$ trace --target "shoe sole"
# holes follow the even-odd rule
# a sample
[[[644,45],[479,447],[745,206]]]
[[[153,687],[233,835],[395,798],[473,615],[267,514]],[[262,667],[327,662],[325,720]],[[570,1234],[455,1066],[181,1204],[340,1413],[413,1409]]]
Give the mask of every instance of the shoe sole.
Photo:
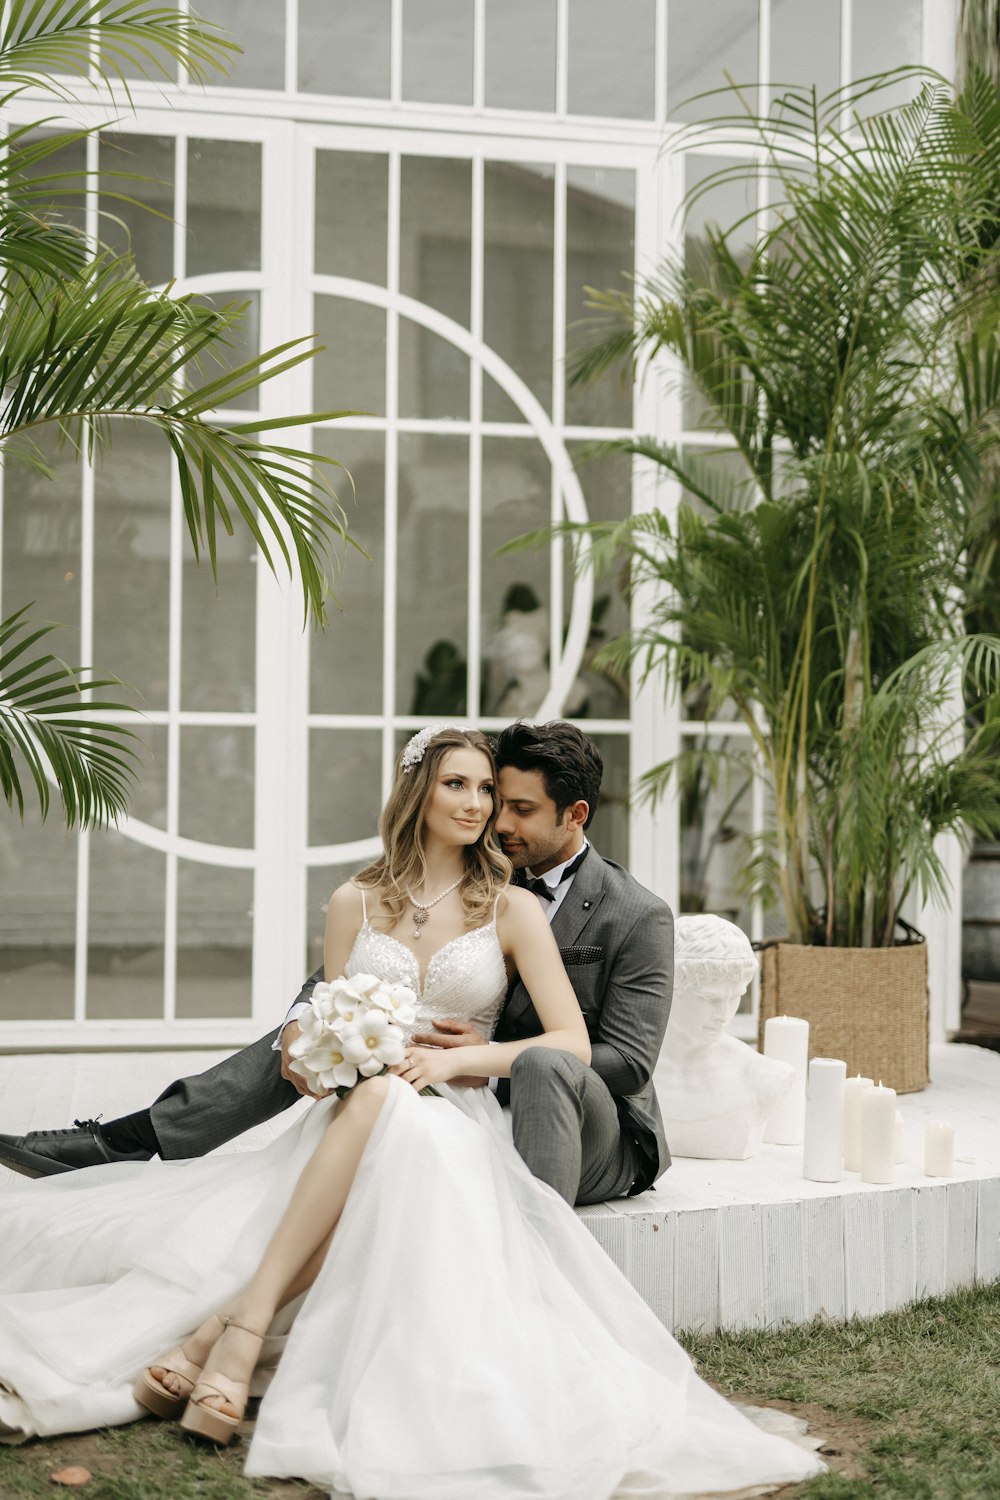
[[[79,1169],[72,1166],[21,1148],[0,1144],[0,1163],[18,1173],[33,1179],[46,1176],[59,1174]]]

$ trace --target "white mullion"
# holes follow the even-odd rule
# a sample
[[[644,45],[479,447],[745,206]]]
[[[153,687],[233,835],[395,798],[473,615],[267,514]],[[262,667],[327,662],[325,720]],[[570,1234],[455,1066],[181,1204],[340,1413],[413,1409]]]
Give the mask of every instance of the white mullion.
[[[485,0],[474,0],[473,20],[474,36],[473,109],[480,111],[485,107]]]
[[[552,420],[557,433],[562,437],[565,417],[566,301],[567,265],[567,169],[565,161],[556,161],[554,174],[553,285]],[[563,570],[565,546],[562,537],[555,537],[550,547],[550,604],[549,643],[550,675],[554,673],[563,653],[564,585]],[[561,474],[553,464],[550,480],[550,523],[556,526],[563,518]]]
[[[839,81],[841,87],[852,79],[851,56],[853,40],[853,0],[841,0],[840,74]],[[841,112],[839,128],[845,131],[850,125],[850,110],[845,107]]]
[[[182,63],[178,65],[178,89],[183,90],[189,86],[190,82],[186,67]],[[186,18],[190,12],[190,0],[175,0],[176,9]]]
[[[180,692],[184,530],[179,476],[175,464],[171,468],[170,499],[170,534],[168,592],[168,656],[167,783],[166,833],[173,844],[179,833],[180,750]],[[178,855],[173,847],[166,855],[164,909],[164,1021],[170,1025],[176,1018],[177,945],[178,923]],[[173,250],[174,277],[182,283],[186,275],[187,165],[188,137],[186,132],[177,136],[175,151]]]
[[[482,706],[483,524],[483,366],[479,357],[469,360],[469,536],[467,568],[469,593],[466,656],[468,663],[466,712],[477,724]],[[470,240],[471,265],[469,291],[471,305],[469,311],[470,328],[477,349],[482,347],[485,316],[484,300],[486,283],[486,161],[478,154],[472,158],[472,222]]]
[[[568,111],[569,0],[557,0],[556,78],[556,103],[555,112],[557,116],[564,118]]]
[[[390,78],[389,101],[390,106],[399,106],[402,101],[402,61],[403,41],[402,10],[403,0],[390,0]]]
[[[298,0],[285,0],[285,67],[284,88],[286,94],[296,94],[298,90]]]
[[[80,660],[88,664],[93,660],[94,556],[94,515],[95,481],[90,448],[94,435],[89,422],[84,422],[84,448],[81,476],[80,602],[79,606]],[[89,935],[89,860],[91,837],[89,829],[80,829],[77,845],[77,895],[75,933],[74,997],[74,1021],[80,1023],[86,1020]],[[85,238],[91,254],[96,250],[98,223],[97,173],[99,165],[99,143],[96,133],[87,137],[85,145],[86,185],[85,212]],[[92,698],[91,690],[83,689],[84,699]]]
[[[654,65],[654,120],[661,126],[665,124],[667,119],[667,70],[669,41],[667,17],[667,0],[655,0],[654,36],[655,40]]]
[[[759,0],[759,23],[757,71],[759,90],[758,96],[759,102],[758,108],[761,116],[766,116],[770,105],[771,92],[770,88],[771,80],[770,60],[771,46],[771,0]]]
[[[398,557],[398,375],[399,315],[394,305],[386,310],[386,351],[385,540],[383,621],[382,748],[382,786],[385,791],[391,784],[395,762],[396,654]],[[387,283],[391,298],[398,296],[401,229],[401,152],[395,145],[388,153],[387,270]]]

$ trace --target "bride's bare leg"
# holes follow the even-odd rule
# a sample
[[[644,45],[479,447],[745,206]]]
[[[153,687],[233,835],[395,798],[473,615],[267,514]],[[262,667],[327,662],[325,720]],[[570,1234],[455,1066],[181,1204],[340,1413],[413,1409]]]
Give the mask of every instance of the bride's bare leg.
[[[230,1326],[219,1336],[215,1319],[202,1326],[210,1338],[211,1370],[241,1384],[248,1381],[259,1354],[259,1342],[246,1334],[244,1328],[265,1333],[277,1310],[312,1284],[321,1266],[354,1179],[357,1167],[387,1094],[388,1080],[382,1076],[360,1082],[339,1106],[318,1147],[303,1170],[288,1205],[254,1275],[245,1290],[227,1306],[226,1313],[240,1327]],[[220,1397],[206,1397],[204,1404],[233,1415],[239,1415]]]

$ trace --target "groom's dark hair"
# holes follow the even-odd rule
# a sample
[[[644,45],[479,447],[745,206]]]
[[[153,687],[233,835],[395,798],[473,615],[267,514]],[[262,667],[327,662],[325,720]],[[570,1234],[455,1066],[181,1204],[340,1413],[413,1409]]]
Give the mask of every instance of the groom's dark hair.
[[[553,801],[560,817],[568,806],[580,800],[588,802],[589,814],[585,827],[589,827],[597,809],[603,772],[603,760],[597,745],[577,727],[565,721],[555,720],[536,726],[519,721],[500,732],[494,741],[494,753],[498,771],[509,765],[519,770],[541,772],[546,793]]]

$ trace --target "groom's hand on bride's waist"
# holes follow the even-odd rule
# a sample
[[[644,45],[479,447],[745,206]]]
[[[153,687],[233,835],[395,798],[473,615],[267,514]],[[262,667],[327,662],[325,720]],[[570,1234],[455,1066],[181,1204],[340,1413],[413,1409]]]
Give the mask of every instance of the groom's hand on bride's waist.
[[[432,1021],[433,1031],[429,1033],[414,1034],[412,1041],[417,1046],[448,1048],[483,1045],[486,1039],[475,1027],[455,1019],[436,1019]],[[462,1076],[449,1079],[452,1086],[465,1087],[484,1087],[487,1081],[484,1077]]]

